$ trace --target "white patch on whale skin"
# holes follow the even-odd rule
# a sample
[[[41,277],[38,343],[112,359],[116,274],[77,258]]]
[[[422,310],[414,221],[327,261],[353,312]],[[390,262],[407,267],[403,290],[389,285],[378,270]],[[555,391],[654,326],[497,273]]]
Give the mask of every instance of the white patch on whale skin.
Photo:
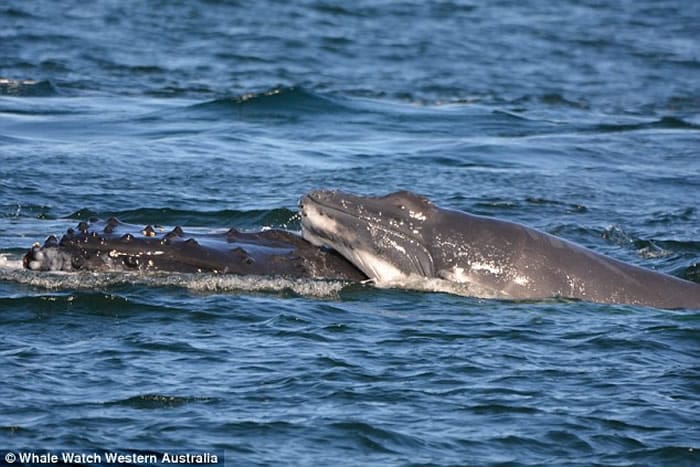
[[[146,251],[136,252],[138,253],[120,252],[119,250],[113,249],[108,252],[108,256],[111,258],[117,258],[123,256],[131,256],[140,255],[155,256],[164,255],[165,251],[160,250]],[[99,257],[99,252],[98,255]]]
[[[421,212],[409,210],[409,216],[414,219],[421,221],[424,221],[428,218]]]
[[[466,283],[470,281],[469,277],[465,273],[464,267],[453,266],[452,268],[445,270],[439,272],[439,276],[446,280],[451,282],[462,283]]]
[[[388,246],[398,251],[404,255],[407,255],[407,251],[404,247],[393,240],[385,240],[388,245]]]
[[[443,276],[445,279],[456,282],[464,283],[473,281],[473,276],[469,273],[472,272],[478,274],[489,273],[495,276],[503,274],[503,270],[500,266],[490,263],[473,262],[469,264],[469,269],[467,270],[462,267],[456,266],[444,271]]]
[[[513,278],[513,282],[520,286],[526,287],[530,282],[530,280],[528,277],[521,275],[517,275]]]
[[[500,275],[503,273],[503,269],[499,265],[492,263],[488,263],[474,262],[470,264],[470,268],[472,271],[476,271],[480,272],[484,271],[490,273],[494,275]]]
[[[332,236],[338,234],[338,223],[328,216],[321,214],[315,206],[309,204],[304,207],[304,213],[307,219],[302,219],[302,237],[311,243],[317,246],[322,246],[326,245],[331,246],[328,242],[324,241],[316,235],[310,234],[308,230],[304,228],[307,223],[313,226],[314,231],[323,232]]]
[[[315,246],[319,247],[330,246],[329,242],[316,235],[313,234],[302,225],[302,238],[310,243]]]
[[[438,271],[437,278],[425,280],[425,290],[441,291],[466,296],[482,298],[508,298],[507,294],[500,290],[495,288],[489,284],[481,282],[478,274],[472,275],[470,271],[458,266],[454,266],[448,269]]]
[[[352,258],[351,261],[353,263],[369,277],[374,280],[378,284],[393,282],[405,280],[408,276],[391,263],[386,261],[371,253],[363,250],[351,250],[344,249],[340,252],[347,258]]]
[[[470,296],[485,298],[517,298],[521,293],[515,292],[506,284],[510,281],[520,287],[526,287],[530,284],[530,280],[527,276],[510,271],[499,266],[481,263],[473,263],[467,268],[456,266],[438,272],[438,277],[450,283],[459,284],[460,286],[467,287]],[[493,276],[501,276],[496,278]]]

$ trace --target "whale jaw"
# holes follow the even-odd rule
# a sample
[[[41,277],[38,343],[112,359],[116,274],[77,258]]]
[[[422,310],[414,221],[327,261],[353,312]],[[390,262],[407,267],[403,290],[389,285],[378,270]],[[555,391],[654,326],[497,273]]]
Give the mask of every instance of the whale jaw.
[[[426,221],[426,217],[417,210],[408,212],[414,213],[415,223],[407,224],[403,221],[395,220],[406,214],[400,193],[383,198],[363,198],[341,192],[317,191],[304,196],[300,202],[300,209],[302,217],[302,237],[313,244],[332,248],[342,255],[378,284],[401,282],[412,276],[434,277],[433,259],[429,251],[423,244],[415,225]],[[377,204],[363,204],[363,200]],[[400,212],[393,213],[392,209]],[[415,200],[409,199],[407,203]]]

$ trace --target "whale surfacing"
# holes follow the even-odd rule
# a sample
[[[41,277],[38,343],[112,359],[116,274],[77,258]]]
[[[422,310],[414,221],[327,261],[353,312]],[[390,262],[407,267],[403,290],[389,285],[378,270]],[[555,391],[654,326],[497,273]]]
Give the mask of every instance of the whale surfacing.
[[[381,286],[417,278],[435,278],[466,285],[473,295],[486,298],[523,299],[567,298],[603,303],[629,304],[664,308],[700,308],[700,284],[632,265],[602,255],[568,241],[520,224],[438,207],[425,198],[413,193],[404,191],[380,197],[365,197],[337,191],[318,190],[308,194],[300,200],[303,238],[316,245],[333,248]]]
[[[233,229],[224,232],[202,233],[188,232],[179,227],[167,230],[156,225],[141,227],[121,222],[114,217],[104,221],[96,219],[79,223],[76,229],[70,229],[59,239],[53,235],[48,237],[43,245],[35,244],[23,258],[25,268],[37,271],[68,271],[111,272],[116,271],[208,273],[286,277],[291,278],[332,279],[360,281],[367,279],[359,270],[334,251],[317,247],[304,240],[298,235],[285,230],[271,229],[258,232],[243,232]]]

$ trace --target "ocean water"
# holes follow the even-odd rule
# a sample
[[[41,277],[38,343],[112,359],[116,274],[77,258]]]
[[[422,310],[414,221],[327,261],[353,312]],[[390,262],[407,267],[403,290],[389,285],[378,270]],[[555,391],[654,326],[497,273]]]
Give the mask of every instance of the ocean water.
[[[520,222],[566,238],[616,258],[700,282],[700,3],[679,1],[366,1],[94,1],[5,0],[0,6],[0,406],[0,451],[213,452],[234,465],[700,465],[700,312],[561,301],[511,302],[338,283],[202,275],[36,274],[21,270],[19,259],[30,245],[92,216],[201,229],[278,227],[299,230],[296,203],[306,191],[324,187],[375,195],[406,188],[426,195],[439,205]]]

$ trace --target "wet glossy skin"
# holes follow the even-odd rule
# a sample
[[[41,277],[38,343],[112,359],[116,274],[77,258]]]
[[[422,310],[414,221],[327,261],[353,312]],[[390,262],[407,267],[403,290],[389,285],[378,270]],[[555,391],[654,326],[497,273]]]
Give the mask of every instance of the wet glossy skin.
[[[379,197],[361,196],[335,191],[319,190],[306,195],[300,202],[302,217],[302,235],[313,244],[333,247],[379,284],[415,283],[416,278],[433,278],[466,285],[471,295],[488,298],[525,299],[570,298],[596,302],[645,305],[663,308],[700,308],[700,284],[632,265],[602,255],[565,240],[520,224],[438,207],[423,197],[409,192],[399,192]]]
[[[365,280],[366,276],[335,252],[314,246],[291,232],[273,229],[259,232],[246,233],[231,229],[225,232],[198,234],[185,231],[180,227],[167,230],[157,226],[141,227],[120,222],[114,218],[105,221],[81,222],[76,229],[69,229],[60,240],[53,236],[48,237],[43,246],[35,244],[24,257],[24,267],[35,270],[90,271],[134,271],[203,272],[227,274],[275,276],[298,278],[340,279],[356,281]]]

